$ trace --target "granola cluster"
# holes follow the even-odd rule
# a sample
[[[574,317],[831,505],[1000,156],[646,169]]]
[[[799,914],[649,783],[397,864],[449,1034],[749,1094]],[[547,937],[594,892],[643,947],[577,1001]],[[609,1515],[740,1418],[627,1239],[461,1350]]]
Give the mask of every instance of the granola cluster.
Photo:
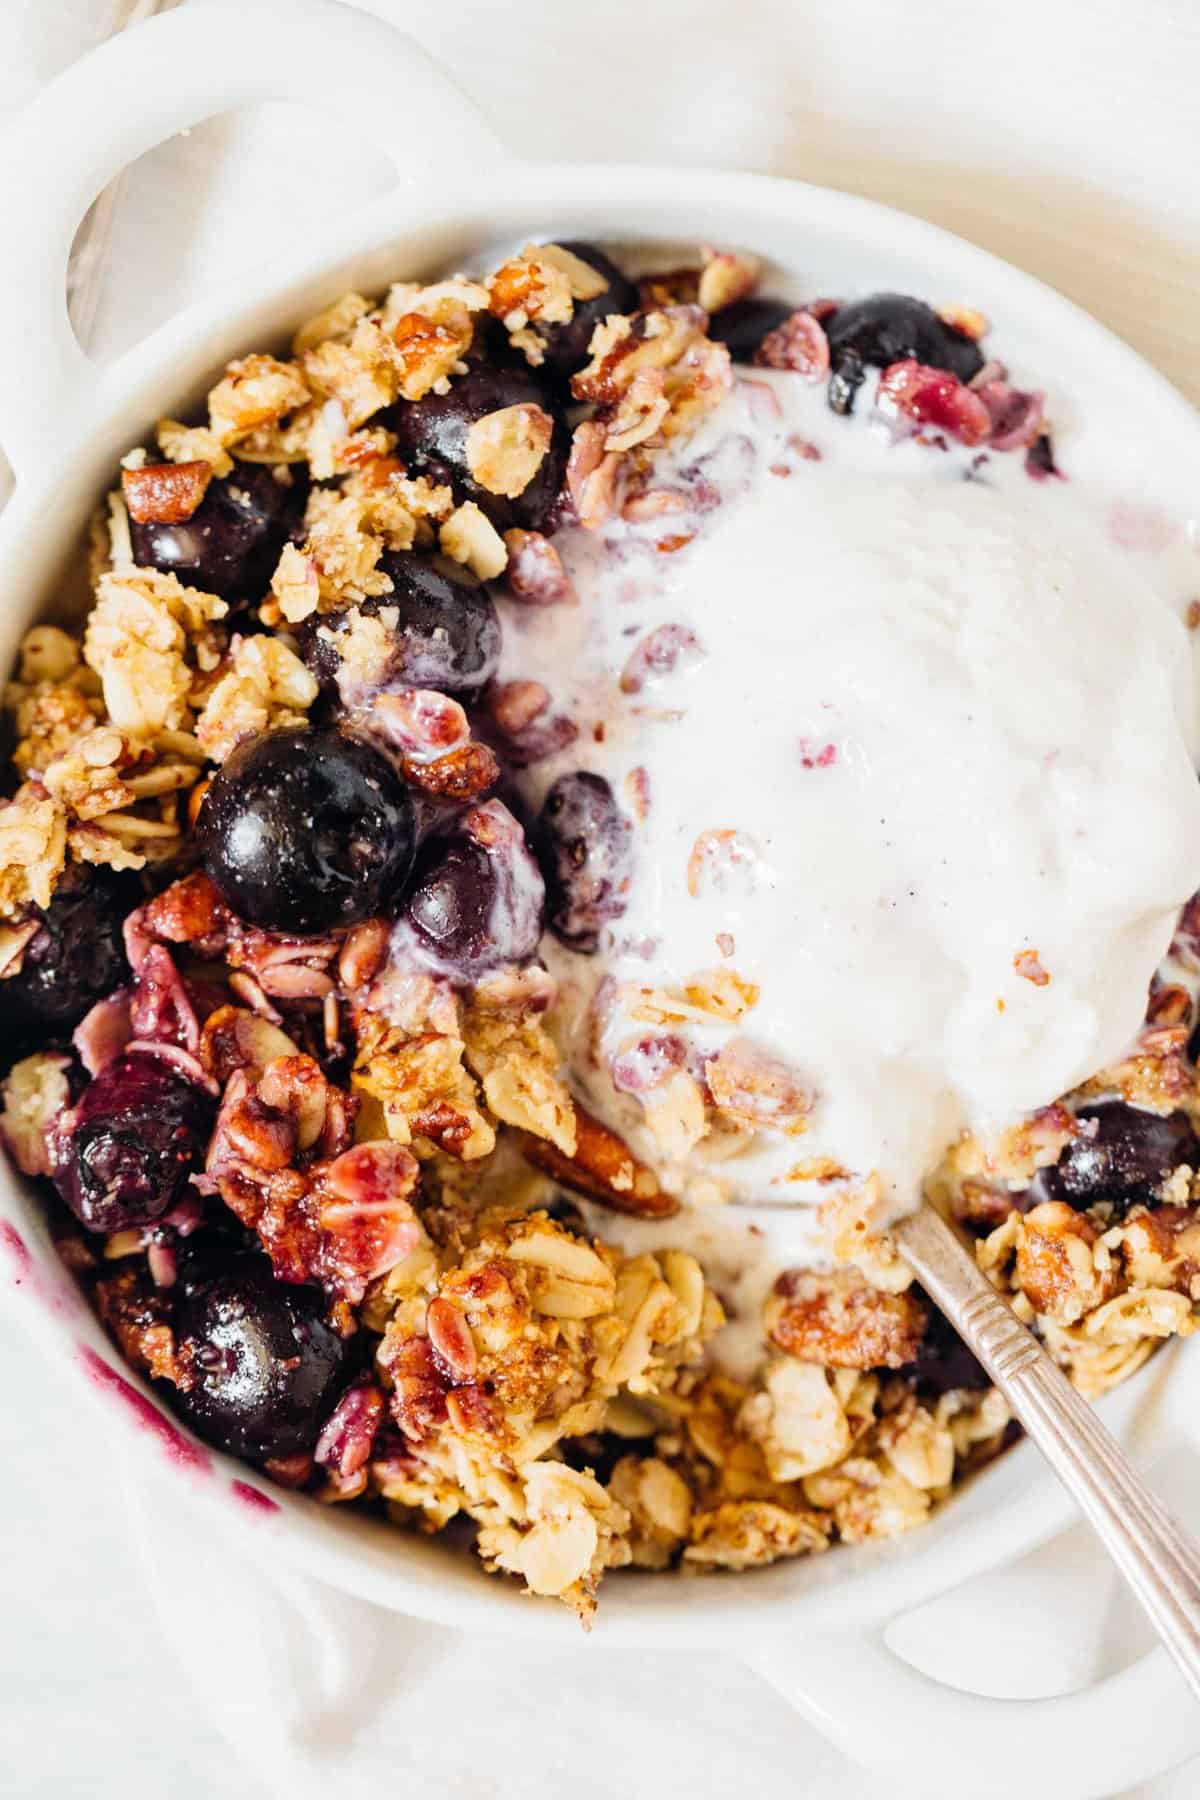
[[[326,1503],[359,1503],[423,1531],[468,1524],[484,1564],[591,1617],[607,1569],[740,1570],[907,1530],[1014,1435],[1005,1405],[872,1223],[879,1185],[803,1152],[813,1093],[751,1035],[759,989],[738,971],[733,938],[677,988],[601,984],[589,1053],[644,1122],[654,1152],[642,1159],[572,1088],[555,983],[537,952],[543,924],[582,957],[614,916],[622,854],[649,803],[645,770],[634,770],[619,801],[570,776],[554,804],[609,833],[611,881],[579,888],[576,837],[537,847],[496,791],[506,776],[572,745],[578,730],[539,681],[499,681],[494,583],[518,609],[573,602],[555,531],[672,517],[681,497],[651,485],[655,454],[691,433],[730,390],[734,357],[815,380],[846,381],[826,333],[836,302],[798,308],[756,298],[757,264],[725,250],[635,283],[597,249],[528,243],[485,277],[395,283],[380,300],[348,293],[301,326],[286,357],[257,351],[228,364],[195,420],[166,419],[125,457],[93,539],[93,604],[80,633],[35,626],[3,699],[13,722],[13,784],[0,812],[0,1015],[10,1029],[0,1134],[18,1168],[43,1185],[56,1238],[125,1356],[203,1436]],[[1131,1057],[990,1144],[953,1145],[930,1191],[974,1235],[979,1262],[1089,1396],[1133,1372],[1163,1338],[1192,1333],[1200,1303],[1200,1098],[1188,1039],[1200,966],[1200,911],[1192,905]],[[324,928],[292,931],[270,915],[290,894],[265,891],[239,913],[213,850],[212,804],[280,733],[295,744],[296,779],[348,740],[403,829],[392,848],[404,881],[380,905],[351,826],[347,893],[318,892]],[[691,1214],[726,1199],[720,1165],[765,1132],[796,1146],[790,1181],[824,1194],[833,1261],[780,1273],[762,1309],[759,1365],[734,1378],[721,1348],[731,1293],[688,1249]],[[1039,395],[1022,394],[974,348],[986,322],[960,313],[941,320],[945,367],[903,359],[880,378],[882,399],[915,422],[1052,462]],[[284,821],[265,809],[235,851],[287,890],[297,841],[337,865],[316,810]],[[690,890],[744,880],[756,846],[722,828],[690,847]],[[634,695],[696,651],[677,626],[631,645],[620,692]],[[630,1219],[646,1241],[618,1248]]]

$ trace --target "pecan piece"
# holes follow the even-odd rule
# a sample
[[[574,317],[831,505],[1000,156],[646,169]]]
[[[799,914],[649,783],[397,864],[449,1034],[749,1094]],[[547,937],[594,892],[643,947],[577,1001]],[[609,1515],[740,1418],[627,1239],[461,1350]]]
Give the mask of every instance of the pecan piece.
[[[510,594],[524,604],[546,606],[567,603],[575,598],[571,582],[564,569],[558,551],[546,537],[540,533],[514,528],[504,532],[504,542],[508,552],[507,580]]]
[[[661,1189],[651,1169],[640,1163],[616,1134],[576,1103],[576,1151],[571,1158],[546,1141],[524,1134],[522,1145],[524,1157],[548,1175],[612,1210],[636,1216],[659,1218],[677,1213],[679,1202]]]
[[[914,1361],[929,1321],[929,1310],[911,1290],[894,1295],[871,1287],[854,1269],[827,1275],[796,1269],[781,1275],[767,1309],[766,1323],[771,1340],[789,1356],[828,1367],[858,1369],[901,1368]]]
[[[495,754],[486,746],[476,741],[470,741],[445,755],[427,762],[407,757],[402,765],[406,781],[426,794],[464,804],[480,799],[498,781],[500,770]]]
[[[1089,1219],[1063,1201],[1046,1201],[1034,1207],[1024,1218],[1017,1238],[1016,1281],[1037,1313],[1069,1327],[1112,1295],[1116,1286],[1116,1273],[1100,1242],[1100,1233]]]
[[[96,1284],[96,1298],[101,1317],[126,1358],[133,1366],[153,1379],[169,1381],[181,1389],[191,1386],[193,1378],[177,1359],[175,1342],[170,1322],[172,1311],[171,1303],[163,1292],[148,1289],[139,1271],[131,1268]]]
[[[200,505],[213,474],[212,465],[204,460],[178,463],[150,464],[122,470],[122,485],[126,507],[134,522],[174,524],[188,521]]]
[[[197,872],[174,882],[149,902],[137,917],[148,936],[164,942],[197,946],[201,953],[223,949],[230,922],[230,915],[211,879],[204,872]]]
[[[328,1471],[346,1479],[352,1478],[364,1469],[371,1455],[375,1439],[384,1420],[385,1400],[381,1390],[372,1382],[360,1381],[347,1390],[329,1418],[318,1440],[313,1459]]]

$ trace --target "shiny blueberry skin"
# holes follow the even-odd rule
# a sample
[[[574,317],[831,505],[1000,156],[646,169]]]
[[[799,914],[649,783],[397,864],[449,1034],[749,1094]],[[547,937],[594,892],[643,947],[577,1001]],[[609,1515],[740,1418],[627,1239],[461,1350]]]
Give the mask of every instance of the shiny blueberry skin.
[[[1117,1100],[1079,1109],[1076,1118],[1095,1127],[1093,1131],[1072,1141],[1054,1167],[1042,1171],[1035,1185],[1043,1199],[1064,1201],[1078,1210],[1103,1202],[1111,1204],[1119,1217],[1134,1205],[1159,1205],[1161,1186],[1182,1163],[1200,1169],[1200,1146],[1187,1116],[1180,1110],[1163,1117]]]
[[[393,592],[361,602],[358,609],[369,616],[394,607],[399,616],[394,635],[395,652],[382,680],[382,688],[423,687],[460,697],[476,694],[493,677],[500,659],[501,627],[490,588],[452,577],[428,557],[414,552],[385,553],[378,565],[392,578]],[[323,614],[318,627],[305,634],[301,644],[307,664],[323,683],[334,681],[340,661],[335,639],[346,628],[348,612]]]
[[[214,1104],[202,1090],[176,1076],[165,1062],[149,1054],[134,1052],[118,1058],[85,1086],[60,1139],[54,1181],[64,1202],[88,1230],[105,1234],[153,1223],[184,1195],[192,1174],[201,1167],[214,1121]]]
[[[713,315],[708,328],[709,337],[728,346],[734,362],[751,363],[764,339],[797,310],[796,304],[766,298],[750,297],[736,302]]]
[[[884,367],[911,358],[925,365],[949,371],[966,383],[983,367],[983,356],[974,340],[946,325],[928,305],[914,297],[882,292],[842,307],[824,323],[832,360],[828,392],[830,408],[839,413],[851,412],[867,366]]]
[[[0,981],[0,1032],[11,1033],[7,1048],[34,1035],[60,1033],[76,1025],[95,1002],[109,994],[129,977],[121,930],[124,917],[137,902],[136,884],[99,872],[84,882],[59,888],[47,909],[35,909],[42,927],[26,947],[19,973]]]
[[[640,308],[638,289],[603,252],[587,242],[562,241],[561,246],[586,263],[608,282],[608,287],[594,298],[575,302],[570,321],[538,329],[544,345],[545,367],[560,379],[566,380],[590,361],[589,345],[596,326],[611,314],[628,314]]]
[[[201,809],[198,830],[205,868],[229,906],[245,921],[260,928],[304,935],[353,924],[379,912],[401,887],[411,867],[415,834],[414,811],[409,791],[386,758],[369,746],[336,732],[277,731],[241,745],[213,778]]]
[[[176,574],[181,581],[231,601],[255,602],[265,595],[282,549],[304,512],[305,484],[295,476],[289,486],[277,480],[269,466],[239,461],[229,475],[213,480],[191,519],[179,524],[129,522],[136,563]]]
[[[570,438],[557,400],[549,384],[530,369],[482,365],[454,380],[447,395],[429,394],[419,401],[398,404],[388,415],[388,422],[398,437],[398,453],[413,473],[425,473],[435,480],[450,482],[461,497],[474,501],[500,531],[515,527],[541,532],[551,525],[562,491]],[[515,499],[495,494],[475,481],[467,464],[467,438],[471,426],[489,414],[517,405],[537,405],[554,420],[551,444],[526,488]]]
[[[403,915],[421,944],[454,979],[470,983],[503,964],[525,962],[536,953],[543,923],[544,885],[535,864],[523,846],[490,850],[463,832],[430,840],[423,849]]]
[[[597,949],[602,925],[621,916],[626,909],[633,864],[633,830],[630,820],[619,808],[607,780],[595,774],[581,771],[561,776],[549,790],[540,813],[537,830],[537,847],[547,888],[549,928],[566,946],[589,955]]]
[[[174,1396],[173,1404],[197,1433],[220,1449],[253,1461],[296,1454],[312,1448],[335,1401],[350,1358],[347,1343],[327,1324],[322,1296],[314,1289],[278,1282],[263,1257],[237,1257],[222,1273],[192,1289],[178,1306],[174,1327],[178,1351],[196,1377],[195,1386]]]

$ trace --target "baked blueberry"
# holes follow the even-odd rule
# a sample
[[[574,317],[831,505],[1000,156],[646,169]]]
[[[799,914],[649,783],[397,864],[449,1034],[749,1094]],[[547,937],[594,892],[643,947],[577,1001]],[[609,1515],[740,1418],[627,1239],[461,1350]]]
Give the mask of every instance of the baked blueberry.
[[[538,821],[537,846],[547,890],[549,927],[567,947],[589,954],[596,950],[602,925],[624,914],[633,868],[633,829],[629,819],[618,806],[608,781],[592,772],[580,771],[559,777],[547,794]]]
[[[989,1375],[941,1312],[924,1296],[928,1308],[929,1322],[914,1361],[899,1373],[912,1380],[922,1394],[934,1398],[956,1389],[976,1391],[985,1390],[992,1384]]]
[[[266,593],[282,548],[303,515],[307,485],[296,475],[282,482],[269,466],[238,461],[229,475],[212,481],[192,517],[181,523],[129,523],[136,563],[177,575],[182,582],[231,601],[256,602]]]
[[[128,880],[101,872],[63,883],[46,909],[34,909],[41,926],[24,950],[19,972],[0,981],[0,1027],[8,1036],[8,1046],[33,1034],[52,1034],[74,1027],[94,1003],[121,985],[129,977],[122,936],[123,917],[136,903],[136,886]]]
[[[155,1222],[183,1196],[193,1174],[201,1167],[214,1120],[214,1104],[201,1089],[177,1076],[164,1061],[150,1054],[133,1052],[115,1060],[85,1086],[59,1134],[54,1181],[64,1202],[88,1230],[106,1234]]]
[[[197,826],[205,868],[226,902],[244,921],[261,928],[304,935],[353,924],[381,911],[401,888],[412,864],[415,834],[414,809],[408,789],[382,753],[335,730],[311,734],[292,730],[264,734],[237,749],[210,783]]]
[[[389,415],[389,424],[398,436],[398,452],[413,473],[424,473],[436,480],[450,482],[461,497],[474,501],[500,531],[515,527],[543,532],[551,523],[561,494],[569,448],[569,436],[558,401],[548,382],[531,369],[480,365],[452,381],[447,394],[430,393],[419,401],[398,403]],[[476,427],[491,416],[516,407],[534,407],[550,421],[549,445],[518,492],[495,492],[477,477],[487,466],[479,459],[488,449]]]
[[[384,554],[379,565],[393,580],[393,592],[361,602],[358,610],[371,617],[385,609],[394,609],[398,616],[394,632],[394,647],[372,684],[380,691],[403,687],[422,687],[457,696],[473,695],[485,686],[499,665],[502,631],[490,588],[453,575],[427,556],[409,551]],[[325,684],[334,681],[341,663],[338,641],[347,628],[350,614],[345,610],[324,615],[302,637],[303,654],[311,669]]]
[[[1063,1201],[1079,1210],[1104,1201],[1112,1205],[1119,1217],[1136,1204],[1152,1206],[1160,1202],[1162,1186],[1182,1163],[1200,1170],[1200,1143],[1185,1112],[1175,1111],[1165,1117],[1119,1101],[1108,1101],[1079,1109],[1076,1115],[1084,1131],[1068,1145],[1056,1165],[1041,1172],[1036,1185],[1044,1198]]]
[[[527,847],[520,827],[503,806],[496,802],[468,814],[453,832],[430,840],[423,848],[403,915],[424,951],[452,978],[470,983],[502,964],[525,962],[535,954],[542,929],[545,893],[542,877]],[[490,830],[491,820],[500,820],[501,830]]]
[[[795,304],[762,297],[748,297],[732,304],[711,316],[708,330],[709,337],[726,345],[736,363],[751,363],[763,340],[797,310]]]
[[[611,314],[629,314],[639,309],[640,300],[637,288],[605,253],[588,242],[567,240],[560,245],[594,269],[608,284],[603,292],[589,299],[575,301],[570,321],[536,328],[543,342],[546,368],[565,381],[590,361],[589,345],[596,326]]]
[[[335,1401],[349,1364],[349,1346],[327,1322],[323,1298],[317,1289],[284,1284],[274,1277],[264,1257],[251,1255],[235,1258],[223,1272],[193,1288],[180,1302],[174,1324],[177,1354],[193,1376],[195,1384],[174,1396],[175,1407],[201,1437],[234,1455],[256,1461],[295,1454],[312,1448]]]
[[[881,292],[842,307],[824,323],[832,363],[828,392],[830,406],[836,413],[850,413],[867,367],[882,367],[911,358],[924,365],[948,371],[968,383],[983,366],[983,355],[975,341],[947,324],[925,303],[909,296]]]

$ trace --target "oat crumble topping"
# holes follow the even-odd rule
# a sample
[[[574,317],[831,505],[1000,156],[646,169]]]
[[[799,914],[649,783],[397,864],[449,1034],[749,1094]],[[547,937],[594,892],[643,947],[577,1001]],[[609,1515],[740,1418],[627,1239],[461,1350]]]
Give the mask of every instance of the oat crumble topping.
[[[587,1106],[561,1049],[558,985],[538,955],[544,911],[559,942],[583,957],[621,903],[598,884],[580,904],[507,806],[507,775],[571,744],[579,730],[540,681],[496,682],[494,583],[516,610],[577,605],[555,532],[667,522],[664,555],[686,541],[689,500],[653,483],[654,457],[689,436],[731,391],[735,359],[821,381],[844,412],[863,373],[832,362],[826,332],[840,302],[797,308],[758,297],[758,261],[720,248],[636,284],[591,246],[529,242],[481,281],[462,275],[338,297],[296,331],[288,358],[255,351],[227,365],[197,420],[166,419],[123,459],[93,545],[94,601],[79,633],[35,625],[3,698],[14,729],[12,796],[0,807],[0,1010],[11,1025],[0,1134],[18,1169],[43,1185],[56,1237],[124,1355],[202,1435],[328,1503],[359,1503],[422,1531],[468,1520],[484,1565],[591,1618],[607,1570],[739,1571],[909,1530],[1014,1435],[1004,1402],[909,1277],[880,1224],[879,1185],[802,1149],[815,1093],[753,1036],[760,991],[726,932],[681,987],[623,986],[630,1033],[612,1052],[612,1078],[648,1126],[654,1167]],[[1200,1094],[1189,1040],[1194,992],[1185,981],[1152,994],[1145,1032],[1127,1058],[988,1141],[951,1144],[928,1190],[971,1233],[980,1265],[1088,1396],[1099,1396],[1200,1319]],[[736,1380],[716,1353],[732,1282],[685,1247],[691,1214],[723,1211],[722,1165],[763,1132],[797,1141],[787,1193],[820,1193],[832,1257],[782,1272],[760,1304],[758,1365]],[[878,379],[888,406],[957,439],[1052,460],[1042,406],[973,348],[988,321],[962,305],[940,310],[946,365],[899,357]],[[230,1398],[206,1333],[231,1296],[257,1314],[297,1385],[285,1417]],[[316,885],[305,917],[240,900],[233,848],[279,868],[298,855],[356,859],[337,905]],[[763,852],[729,821],[685,845],[691,892],[753,879]],[[620,689],[653,705],[654,682],[704,649],[667,632],[631,647]],[[284,787],[238,811],[259,748],[286,733],[305,810],[295,832]],[[629,777],[620,830],[631,835],[656,802],[644,767]],[[337,811],[350,782],[379,802],[378,842]],[[1174,951],[1190,978],[1200,973],[1200,916],[1192,902]],[[656,1229],[652,1250],[606,1242],[606,1218]],[[1053,977],[1029,946],[1012,952],[1016,974],[1039,988]],[[573,792],[561,804],[586,818],[595,796]],[[105,1171],[90,1187],[84,1141]]]

